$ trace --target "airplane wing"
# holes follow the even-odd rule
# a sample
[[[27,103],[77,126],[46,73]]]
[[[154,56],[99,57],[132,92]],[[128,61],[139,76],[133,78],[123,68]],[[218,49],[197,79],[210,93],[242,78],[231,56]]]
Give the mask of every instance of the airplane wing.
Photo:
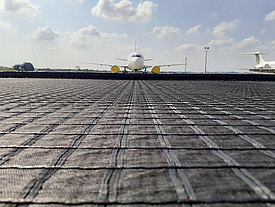
[[[168,67],[173,66],[186,65],[186,64],[181,63],[179,64],[171,64],[161,65],[157,65],[155,66],[162,67]],[[149,65],[144,65],[144,68],[147,68],[145,69],[150,68],[154,66]]]
[[[109,64],[97,63],[84,62],[82,62],[86,64],[90,64],[102,66],[107,66],[111,67],[113,65]]]
[[[115,58],[118,60],[125,61],[129,61],[127,59],[123,58]]]
[[[144,67],[145,69],[154,67],[150,65],[144,65]]]
[[[126,65],[118,65],[118,67],[124,68],[128,68],[128,66]]]
[[[160,65],[157,66],[161,67],[167,67],[174,66],[185,65],[187,65],[182,63],[180,64],[172,64]]]
[[[82,63],[89,64],[90,64],[102,66],[107,66],[111,67],[114,65],[110,64],[98,63],[84,62]],[[126,65],[118,65],[118,67],[127,68],[129,67]]]

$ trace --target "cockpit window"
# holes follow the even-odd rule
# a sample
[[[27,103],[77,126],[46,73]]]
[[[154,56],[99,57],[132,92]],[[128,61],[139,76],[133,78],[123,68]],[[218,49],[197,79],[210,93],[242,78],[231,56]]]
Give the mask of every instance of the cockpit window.
[[[132,55],[132,57],[142,57],[139,55]]]

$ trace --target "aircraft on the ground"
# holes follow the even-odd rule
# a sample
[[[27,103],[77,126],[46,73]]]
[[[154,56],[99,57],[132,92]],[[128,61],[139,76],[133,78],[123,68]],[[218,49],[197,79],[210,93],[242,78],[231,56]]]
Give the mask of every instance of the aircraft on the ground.
[[[145,61],[154,60],[152,59],[145,59],[143,55],[139,52],[136,51],[136,42],[135,45],[135,49],[128,57],[128,59],[124,58],[116,58],[119,60],[126,61],[129,63],[126,65],[115,65],[109,64],[93,63],[89,63],[87,64],[91,64],[103,66],[107,66],[111,67],[111,71],[114,73],[118,73],[120,70],[120,68],[124,68],[124,72],[126,72],[126,69],[129,70],[136,72],[143,70],[146,74],[148,68],[152,68],[152,73],[159,73],[161,67],[168,67],[173,66],[184,65],[186,64],[175,64],[157,65],[145,65],[144,63]]]
[[[253,54],[256,60],[256,64],[257,64],[253,69],[249,69],[249,71],[256,72],[271,73],[275,73],[275,61],[265,61],[262,56],[262,55],[266,53],[258,52],[253,52],[251,53],[238,53],[241,54]]]

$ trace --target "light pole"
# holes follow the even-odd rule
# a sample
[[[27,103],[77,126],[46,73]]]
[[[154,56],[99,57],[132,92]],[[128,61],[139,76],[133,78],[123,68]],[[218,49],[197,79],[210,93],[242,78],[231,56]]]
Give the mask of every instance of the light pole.
[[[186,52],[185,63],[185,72],[186,74],[187,64],[187,54]]]
[[[205,63],[205,74],[207,73],[207,69],[206,71],[207,67],[207,55],[209,48],[210,50],[209,46],[205,46],[204,49],[206,50]]]

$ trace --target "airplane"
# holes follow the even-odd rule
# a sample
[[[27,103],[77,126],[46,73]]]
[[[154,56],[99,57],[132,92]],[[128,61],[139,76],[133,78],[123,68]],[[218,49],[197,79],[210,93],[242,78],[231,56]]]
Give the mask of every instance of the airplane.
[[[139,52],[136,51],[136,41],[135,44],[135,50],[129,55],[127,59],[125,58],[117,58],[117,60],[120,60],[128,62],[128,64],[126,65],[114,65],[110,64],[94,63],[90,63],[86,62],[84,63],[97,65],[104,66],[108,66],[110,67],[112,72],[114,73],[118,73],[120,70],[120,68],[124,68],[124,73],[126,73],[126,69],[129,70],[136,72],[143,70],[144,70],[144,73],[147,73],[147,69],[150,68],[152,68],[152,73],[156,73],[155,74],[160,72],[160,68],[163,67],[177,66],[182,65],[186,65],[186,63],[184,64],[175,64],[157,65],[145,65],[144,62],[147,61],[154,60],[152,59],[145,59],[143,55]]]
[[[249,69],[249,71],[255,72],[270,73],[275,73],[275,61],[265,61],[262,56],[264,54],[266,54],[259,51],[258,52],[246,53],[238,53],[241,54],[253,54],[255,58],[257,66],[256,64],[256,67],[255,65],[253,69]]]

